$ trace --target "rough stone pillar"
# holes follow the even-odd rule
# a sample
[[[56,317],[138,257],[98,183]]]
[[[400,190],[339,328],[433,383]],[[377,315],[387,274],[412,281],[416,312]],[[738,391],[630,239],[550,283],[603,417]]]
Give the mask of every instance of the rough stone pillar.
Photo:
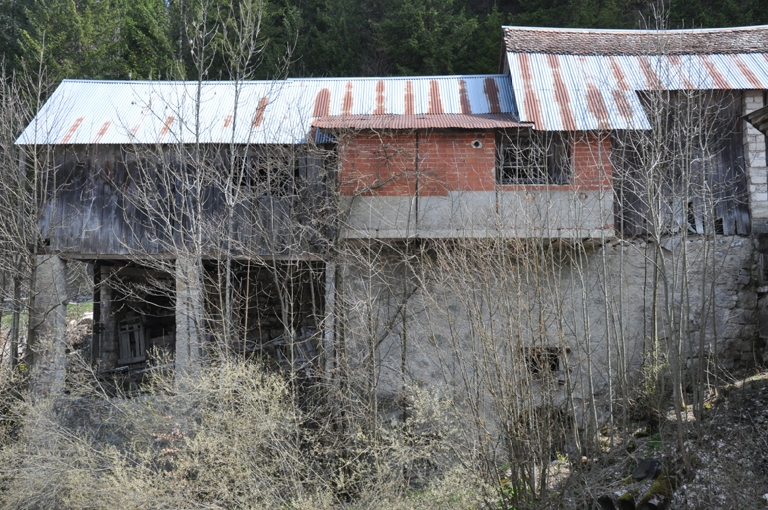
[[[66,262],[54,255],[38,255],[34,284],[34,301],[29,324],[30,337],[28,358],[31,369],[33,394],[39,396],[54,395],[62,393],[65,387],[66,365],[66,307],[67,303],[66,274]]]
[[[177,380],[185,375],[194,373],[200,364],[203,333],[202,325],[203,321],[202,280],[201,269],[197,260],[192,257],[177,257],[176,262],[175,274],[176,286],[176,312],[175,367]]]
[[[759,234],[768,233],[768,173],[766,157],[766,146],[765,137],[750,124],[744,121],[744,152],[749,188],[749,202],[752,221],[753,233]],[[764,106],[763,90],[749,90],[744,92],[742,113],[746,115]]]

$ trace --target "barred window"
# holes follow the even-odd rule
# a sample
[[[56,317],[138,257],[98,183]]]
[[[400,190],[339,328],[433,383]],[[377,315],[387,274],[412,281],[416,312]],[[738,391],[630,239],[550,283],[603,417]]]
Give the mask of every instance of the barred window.
[[[569,183],[571,175],[571,148],[570,137],[567,133],[551,132],[519,131],[515,132],[499,132],[496,137],[497,159],[497,183],[505,185],[555,184],[560,185]]]

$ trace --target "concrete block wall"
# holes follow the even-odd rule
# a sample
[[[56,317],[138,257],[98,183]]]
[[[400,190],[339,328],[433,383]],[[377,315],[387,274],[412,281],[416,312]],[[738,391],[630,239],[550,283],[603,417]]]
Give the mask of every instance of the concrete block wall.
[[[749,196],[753,230],[757,232],[768,231],[768,167],[766,159],[766,147],[765,136],[748,123],[744,122],[744,150],[749,187]],[[746,115],[764,106],[764,92],[760,90],[749,90],[744,92],[742,113]]]

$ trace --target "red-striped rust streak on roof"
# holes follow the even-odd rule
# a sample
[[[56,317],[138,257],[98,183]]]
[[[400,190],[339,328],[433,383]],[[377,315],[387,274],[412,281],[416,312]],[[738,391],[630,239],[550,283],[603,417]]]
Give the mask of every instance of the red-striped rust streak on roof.
[[[225,128],[229,126],[232,122],[233,119],[233,115],[229,115],[225,118],[224,122],[224,126]]]
[[[92,143],[94,144],[98,144],[110,126],[111,125],[111,121],[106,121],[101,127]]]
[[[328,88],[322,88],[317,94],[314,105],[313,117],[321,117],[329,115],[330,105],[330,92]]]
[[[555,90],[555,98],[558,104],[562,124],[564,130],[577,130],[576,123],[571,110],[570,99],[567,87],[562,78],[560,71],[559,60],[556,55],[547,55],[547,62],[552,72]]]
[[[621,68],[616,60],[613,56],[609,56],[609,61],[612,71],[614,77],[617,81],[618,87],[623,90],[630,90],[630,88],[626,81],[624,74],[621,69]]]
[[[689,90],[695,90],[696,88],[686,77],[681,66],[681,58],[677,55],[670,55],[669,58],[670,62],[679,70],[679,74],[683,81],[684,87]]]
[[[625,118],[632,118],[632,108],[623,92],[619,90],[613,90],[612,92],[614,100],[617,106],[620,115]]]
[[[385,85],[383,80],[378,80],[376,86],[376,106],[373,114],[381,115],[386,113],[385,108],[385,94],[384,96],[385,89]]]
[[[405,115],[414,115],[414,98],[412,80],[406,80],[406,86],[404,102],[404,111]]]
[[[81,117],[76,119],[65,135],[62,139],[60,143],[64,144],[68,143],[83,121],[83,117]]]
[[[525,92],[524,107],[527,118],[532,120],[538,129],[545,129],[540,113],[540,104],[535,92],[528,54],[521,53],[517,55],[523,76]]]
[[[734,55],[730,55],[731,59],[735,62],[736,65],[752,86],[756,89],[760,89],[764,88],[763,84],[759,80],[753,72],[743,61],[739,56]]]
[[[459,88],[460,102],[461,110],[462,114],[472,114],[471,105],[468,96],[466,88],[466,80],[459,80]]]
[[[440,94],[439,83],[435,80],[430,80],[429,98],[428,111],[429,114],[444,114]]]
[[[269,97],[265,96],[260,99],[254,117],[252,125],[254,127],[258,127],[261,125],[268,102],[268,98]]]
[[[639,57],[640,65],[642,71],[649,89],[664,90],[665,88],[658,76],[654,70],[648,58],[644,56]]]
[[[346,87],[345,95],[344,96],[342,106],[342,115],[350,115],[352,110],[353,104],[353,93],[352,95],[353,86],[351,81],[348,81]]]
[[[162,141],[165,136],[168,132],[175,118],[174,116],[169,116],[166,120],[163,127],[160,131],[158,138],[158,141]]]
[[[716,87],[720,89],[730,89],[732,88],[727,81],[717,69],[714,65],[709,59],[707,55],[700,56],[704,65],[707,69],[714,82]]]
[[[441,128],[470,129],[531,128],[531,123],[521,123],[511,114],[484,114],[466,115],[462,114],[410,115],[389,115],[367,115],[329,116],[316,119],[312,122],[312,126],[323,129],[423,129]]]
[[[501,110],[499,96],[499,90],[496,83],[494,79],[489,77],[484,80],[484,85],[483,89],[489,104],[489,112],[495,114],[501,113]]]
[[[598,128],[602,130],[608,129],[608,111],[606,105],[600,92],[594,84],[588,82],[587,87],[587,102],[589,111],[593,114],[598,121]]]

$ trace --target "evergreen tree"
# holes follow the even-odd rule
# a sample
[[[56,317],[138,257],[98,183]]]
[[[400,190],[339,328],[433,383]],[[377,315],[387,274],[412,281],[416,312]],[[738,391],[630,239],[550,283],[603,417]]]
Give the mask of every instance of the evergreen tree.
[[[21,31],[21,55],[28,62],[36,62],[42,55],[51,79],[75,78],[114,79],[155,77],[164,75],[170,63],[170,46],[168,38],[166,8],[163,0],[33,0],[25,11],[28,21],[28,27]]]
[[[8,71],[19,69],[21,62],[21,50],[20,37],[22,32],[28,29],[28,25],[26,15],[26,11],[29,0],[0,0],[0,51]]]
[[[376,39],[386,53],[392,74],[402,75],[417,74],[445,74],[465,72],[473,56],[469,51],[471,39],[478,29],[477,17],[469,14],[460,0],[388,0],[385,4],[383,20],[374,24]]]

